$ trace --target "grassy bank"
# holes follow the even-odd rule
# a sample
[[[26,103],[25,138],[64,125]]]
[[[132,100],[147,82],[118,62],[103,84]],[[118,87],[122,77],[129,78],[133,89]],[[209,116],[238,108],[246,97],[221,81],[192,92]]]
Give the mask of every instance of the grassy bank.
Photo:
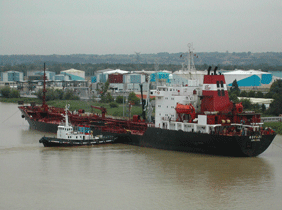
[[[276,133],[281,135],[282,133],[282,122],[265,122],[263,127],[270,127],[275,130]]]
[[[53,100],[51,101],[47,101],[46,103],[50,106],[64,108],[66,104],[70,104],[70,110],[72,111],[76,110],[83,109],[87,112],[92,112],[91,104],[92,105],[102,107],[100,106],[106,107],[107,111],[106,115],[123,117],[123,106],[122,104],[120,105],[116,108],[111,108],[108,104],[104,103],[100,103],[88,101],[74,100]],[[40,104],[43,102],[42,101],[36,98],[0,98],[0,102],[13,103],[18,103],[18,101],[24,101],[25,104],[29,104],[31,102],[36,102],[36,104]],[[131,116],[134,115],[141,115],[142,111],[142,110],[141,106],[133,106],[131,109]],[[125,116],[128,116],[128,107],[126,106],[125,105],[124,110]],[[93,109],[94,114],[95,113],[101,113],[101,111],[97,109]]]
[[[91,105],[101,107],[101,106],[106,108],[107,110],[107,114],[105,115],[116,116],[123,116],[123,106],[122,104],[115,108],[111,108],[108,103],[100,103],[87,101],[69,100],[63,100],[65,101],[59,100],[55,100],[53,101],[48,101],[47,104],[51,106],[57,107],[61,107],[61,108],[65,107],[66,104],[70,104],[70,110],[72,111],[80,109],[84,109],[87,112],[92,112],[92,110]],[[134,115],[140,115],[142,112],[142,110],[141,106],[133,106],[131,109],[131,116]],[[125,116],[128,111],[128,108],[125,104],[124,110]],[[93,109],[93,112],[96,113],[101,113],[101,111],[97,109]]]

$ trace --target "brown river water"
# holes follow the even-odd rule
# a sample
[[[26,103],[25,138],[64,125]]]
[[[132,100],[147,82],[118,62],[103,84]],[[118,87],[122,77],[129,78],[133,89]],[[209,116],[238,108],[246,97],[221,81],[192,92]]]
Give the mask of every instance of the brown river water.
[[[122,144],[114,144],[85,147],[61,148],[45,148],[38,141],[43,136],[53,136],[54,134],[30,130],[27,121],[22,119],[16,104],[0,103],[0,210],[25,209],[29,210],[50,209],[119,209],[124,210],[143,209],[251,209],[282,209],[282,136],[277,136],[272,144],[264,153],[257,157],[251,158],[237,158],[178,152],[146,148]]]

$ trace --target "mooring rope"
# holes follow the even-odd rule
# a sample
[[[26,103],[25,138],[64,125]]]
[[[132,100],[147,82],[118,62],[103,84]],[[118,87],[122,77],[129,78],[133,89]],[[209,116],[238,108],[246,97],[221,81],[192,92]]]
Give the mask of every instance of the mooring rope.
[[[3,123],[9,119],[20,111],[21,110],[18,110],[6,119],[3,121],[1,122]]]

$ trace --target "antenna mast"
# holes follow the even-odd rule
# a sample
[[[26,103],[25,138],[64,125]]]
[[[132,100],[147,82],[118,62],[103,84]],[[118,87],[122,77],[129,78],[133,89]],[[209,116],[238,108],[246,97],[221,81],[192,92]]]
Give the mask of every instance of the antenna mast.
[[[191,70],[196,70],[195,68],[193,56],[194,56],[193,53],[193,45],[192,43],[188,43],[188,52],[187,56],[188,64],[188,71],[191,72]]]
[[[48,105],[46,103],[46,91],[47,93],[46,86],[46,74],[45,69],[46,71],[45,66],[45,62],[44,64],[44,68],[43,83],[43,91],[42,102],[42,106],[46,112],[48,109]]]

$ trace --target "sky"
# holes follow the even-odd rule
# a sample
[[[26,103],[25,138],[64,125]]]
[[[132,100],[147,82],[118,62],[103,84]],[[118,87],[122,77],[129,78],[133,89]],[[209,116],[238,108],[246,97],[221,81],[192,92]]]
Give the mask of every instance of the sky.
[[[171,53],[186,52],[188,43],[192,43],[195,52],[266,52],[270,51],[281,52],[282,46],[282,0],[230,0],[226,1],[220,0],[88,0],[76,0],[0,0],[0,55],[27,54],[49,55],[54,54],[64,55],[73,54],[133,54],[140,51],[141,54],[167,52]]]

